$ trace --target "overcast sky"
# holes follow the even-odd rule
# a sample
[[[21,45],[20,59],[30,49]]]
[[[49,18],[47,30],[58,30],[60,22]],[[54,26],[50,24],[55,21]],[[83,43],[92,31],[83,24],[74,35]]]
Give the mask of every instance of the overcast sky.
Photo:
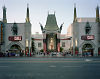
[[[73,21],[73,15],[74,3],[76,3],[77,11],[77,16],[80,17],[95,17],[96,15],[96,11],[95,11],[97,4],[100,6],[100,0],[0,0],[0,20],[2,20],[2,6],[4,6],[5,5],[7,9],[7,19],[8,23],[18,22],[19,23],[24,23],[25,21],[26,15],[27,3],[29,4],[30,16],[30,21],[32,25],[32,33],[33,35],[36,31],[37,32],[41,33],[41,29],[39,23],[39,22],[44,26],[45,26],[48,13],[48,10],[50,14],[53,14],[55,10],[56,13],[55,13],[57,21],[58,26],[60,27],[60,26],[64,21],[64,25],[62,30],[62,34],[66,34],[67,32],[67,28]]]

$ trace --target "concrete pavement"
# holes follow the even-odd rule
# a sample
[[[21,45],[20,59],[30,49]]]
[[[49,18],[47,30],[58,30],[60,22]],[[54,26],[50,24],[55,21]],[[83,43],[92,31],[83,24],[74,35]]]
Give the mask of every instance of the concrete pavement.
[[[35,58],[29,57],[15,58],[9,57],[11,58],[0,58],[0,79],[99,79],[100,77],[99,72],[100,74],[100,58]]]

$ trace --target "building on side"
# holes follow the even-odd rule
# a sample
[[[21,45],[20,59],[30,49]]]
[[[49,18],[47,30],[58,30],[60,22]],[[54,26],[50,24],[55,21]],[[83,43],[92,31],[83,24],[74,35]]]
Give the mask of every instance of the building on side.
[[[73,22],[69,27],[70,30],[66,30],[68,31],[67,34],[68,36],[69,34],[72,38],[72,42],[71,45],[72,51],[71,51],[74,56],[76,55],[87,56],[98,56],[100,53],[100,26],[99,11],[99,6],[97,6],[96,11],[96,17],[91,18],[93,17],[87,18],[89,17],[83,18],[77,18],[76,7],[75,5],[74,10],[74,18]]]
[[[29,8],[27,4],[27,8],[26,21],[25,23],[19,23],[13,22],[15,23],[9,23],[7,22],[6,13],[6,8],[4,5],[3,10],[3,19],[0,23],[0,51],[4,53],[9,53],[7,52],[12,53],[22,53],[22,52],[27,54],[28,53],[30,52],[31,44],[31,25],[29,15]]]
[[[40,32],[36,32],[36,34],[34,34],[33,33],[32,38],[35,38],[33,39],[34,43],[35,52],[41,52],[39,51],[43,50],[43,35],[41,34],[38,33]]]

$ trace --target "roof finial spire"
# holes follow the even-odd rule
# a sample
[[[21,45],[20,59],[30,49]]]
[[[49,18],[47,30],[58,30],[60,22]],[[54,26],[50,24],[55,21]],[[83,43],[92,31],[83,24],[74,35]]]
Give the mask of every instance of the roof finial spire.
[[[76,7],[76,3],[74,3],[74,18],[73,22],[77,22],[77,18]]]
[[[96,22],[99,22],[99,7],[97,3],[96,14]]]
[[[26,22],[30,22],[29,15],[29,4],[27,2],[27,11],[26,18]]]
[[[3,22],[6,23],[7,23],[6,14],[6,8],[4,4],[3,9]]]

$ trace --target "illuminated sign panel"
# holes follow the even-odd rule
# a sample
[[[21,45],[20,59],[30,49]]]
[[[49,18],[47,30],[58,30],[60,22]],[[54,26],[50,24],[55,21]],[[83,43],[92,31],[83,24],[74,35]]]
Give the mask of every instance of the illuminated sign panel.
[[[85,35],[81,36],[81,39],[84,40],[94,40],[94,35]]]
[[[22,39],[22,37],[20,36],[16,36],[15,35],[14,40],[19,41],[23,40]]]
[[[22,40],[22,36],[9,36],[8,40],[11,41],[21,41]]]

